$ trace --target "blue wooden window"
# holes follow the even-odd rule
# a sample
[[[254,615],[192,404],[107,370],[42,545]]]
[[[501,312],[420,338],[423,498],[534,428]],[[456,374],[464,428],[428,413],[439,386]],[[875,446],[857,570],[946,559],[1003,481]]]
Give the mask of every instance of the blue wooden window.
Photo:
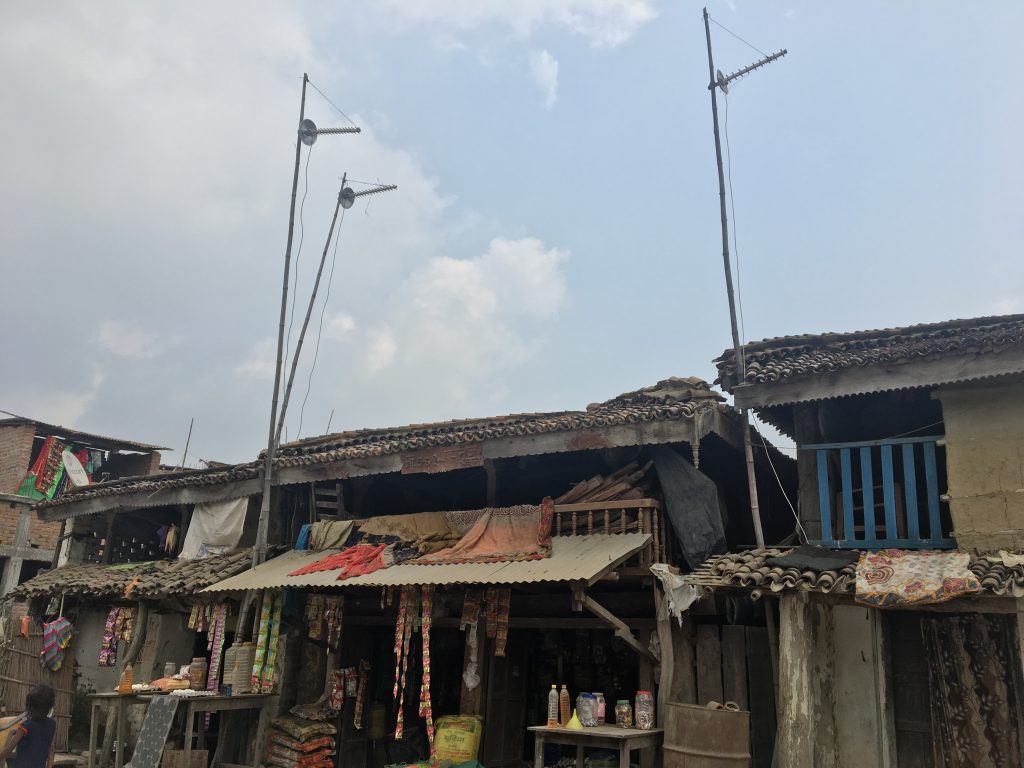
[[[803,445],[799,449],[815,452],[822,536],[821,544],[832,547],[870,549],[889,548],[952,548],[956,543],[942,531],[936,445],[941,445],[943,438],[931,436],[876,441]]]

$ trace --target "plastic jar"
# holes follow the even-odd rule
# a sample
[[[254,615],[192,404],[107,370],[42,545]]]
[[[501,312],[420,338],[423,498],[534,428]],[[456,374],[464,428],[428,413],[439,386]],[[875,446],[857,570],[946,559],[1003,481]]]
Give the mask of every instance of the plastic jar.
[[[596,715],[597,725],[604,725],[606,721],[606,703],[603,693],[598,692],[594,694],[597,701]]]
[[[617,700],[615,707],[615,725],[622,728],[631,728],[633,724],[632,708],[628,700]]]
[[[636,727],[641,730],[650,730],[654,728],[655,718],[653,693],[649,691],[638,691],[636,696],[635,717]]]
[[[585,727],[595,727],[597,724],[597,700],[593,693],[583,693],[579,698],[579,702],[577,710],[578,717],[581,723]]]
[[[208,663],[206,659],[202,657],[194,657],[189,667],[189,673],[190,689],[199,691],[205,690],[207,685]]]

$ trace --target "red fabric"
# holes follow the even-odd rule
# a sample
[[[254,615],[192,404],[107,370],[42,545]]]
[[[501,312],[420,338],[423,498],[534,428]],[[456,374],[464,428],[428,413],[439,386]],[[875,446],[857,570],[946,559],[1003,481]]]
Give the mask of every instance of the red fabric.
[[[387,545],[356,545],[305,566],[289,574],[291,576],[298,576],[318,572],[339,570],[338,580],[353,576],[371,573],[383,567],[383,562],[380,556]]]
[[[47,493],[54,480],[57,472],[62,465],[63,444],[52,435],[46,438],[35,463],[30,469],[30,473],[35,474],[36,479],[35,484],[36,490],[41,493]]]

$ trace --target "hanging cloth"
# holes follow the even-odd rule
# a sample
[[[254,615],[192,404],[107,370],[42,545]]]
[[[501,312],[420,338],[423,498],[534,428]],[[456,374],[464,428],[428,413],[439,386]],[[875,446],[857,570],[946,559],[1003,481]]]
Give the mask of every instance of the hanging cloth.
[[[40,655],[40,663],[51,671],[56,672],[61,668],[65,655],[65,651],[71,641],[73,634],[73,628],[70,622],[65,618],[61,617],[52,622],[44,624],[42,649]]]
[[[338,652],[340,648],[342,633],[342,626],[345,598],[340,595],[330,595],[325,598],[324,605],[324,617],[326,624],[326,639],[328,647]]]
[[[1013,620],[1001,615],[970,614],[959,616],[922,618],[922,632],[927,659],[931,709],[933,764],[956,768],[1021,767],[1018,725],[1018,703],[1012,689],[1012,677],[1006,671],[1020,665],[1015,649],[1017,643]]]
[[[419,716],[425,719],[428,741],[432,757],[434,753],[434,738],[435,732],[430,689],[431,679],[431,668],[430,635],[432,623],[433,599],[435,587],[431,585],[424,585],[421,589],[421,624],[422,646],[422,679],[420,697]]]
[[[415,623],[419,595],[417,585],[408,585],[401,588],[397,619],[394,651],[396,658],[395,683],[393,694],[396,703],[397,713],[395,739],[401,741],[404,731],[404,703],[411,637]]]
[[[213,617],[208,635],[208,648],[210,655],[206,689],[218,693],[220,689],[219,683],[225,638],[226,623],[228,612],[228,606],[225,602],[213,607]],[[204,729],[208,731],[212,713],[207,712],[204,721]]]

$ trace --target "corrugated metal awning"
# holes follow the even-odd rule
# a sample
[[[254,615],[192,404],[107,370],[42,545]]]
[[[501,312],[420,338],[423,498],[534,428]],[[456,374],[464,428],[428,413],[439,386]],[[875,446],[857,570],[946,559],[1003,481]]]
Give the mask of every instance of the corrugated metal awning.
[[[204,592],[239,591],[279,587],[318,588],[399,586],[413,584],[445,585],[462,584],[516,584],[583,581],[592,583],[639,551],[651,538],[649,534],[629,533],[553,537],[551,557],[545,559],[513,562],[422,565],[403,563],[368,574],[339,581],[337,571],[324,571],[295,576],[288,574],[338,551],[332,550],[313,552],[294,550],[252,569],[206,588]]]

